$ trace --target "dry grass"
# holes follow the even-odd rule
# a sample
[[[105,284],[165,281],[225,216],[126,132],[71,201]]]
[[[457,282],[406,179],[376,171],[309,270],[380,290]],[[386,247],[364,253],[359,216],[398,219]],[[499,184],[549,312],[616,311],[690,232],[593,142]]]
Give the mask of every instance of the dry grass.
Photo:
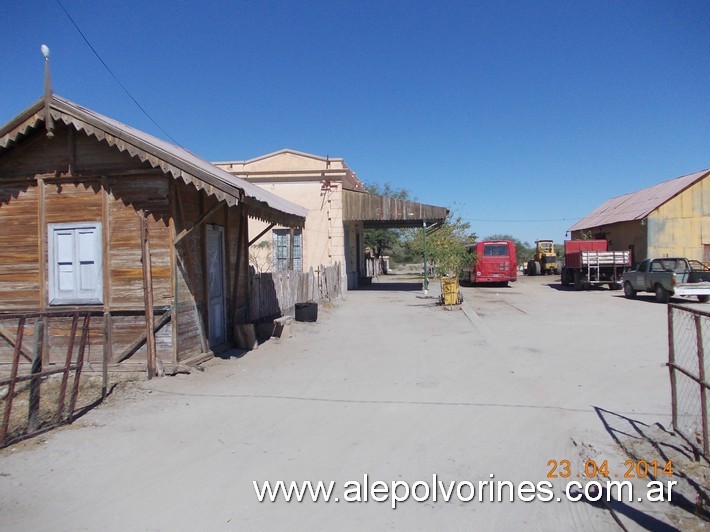
[[[61,392],[62,374],[45,377],[41,380],[38,420],[35,430],[41,430],[53,424],[58,410]],[[30,404],[30,389],[29,380],[17,384],[12,399],[11,411],[6,441],[10,441],[27,433],[28,429]],[[102,392],[102,379],[100,375],[83,374],[81,377],[74,412],[74,417],[84,409],[96,404],[101,400]],[[60,413],[60,421],[65,421],[69,415],[69,409],[74,383],[74,377],[71,373],[67,382],[62,411]],[[5,396],[0,402],[0,415],[4,414],[7,404],[10,399],[7,395],[7,389],[3,390]]]

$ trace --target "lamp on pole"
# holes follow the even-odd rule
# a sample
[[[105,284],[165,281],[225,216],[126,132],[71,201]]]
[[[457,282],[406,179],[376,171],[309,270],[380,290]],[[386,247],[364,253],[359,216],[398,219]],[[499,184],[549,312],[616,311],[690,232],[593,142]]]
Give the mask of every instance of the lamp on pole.
[[[423,287],[423,291],[424,295],[428,295],[428,276],[427,278],[428,270],[427,259],[426,236],[426,226],[427,228],[426,219],[423,222],[423,238],[424,260],[424,272]]]

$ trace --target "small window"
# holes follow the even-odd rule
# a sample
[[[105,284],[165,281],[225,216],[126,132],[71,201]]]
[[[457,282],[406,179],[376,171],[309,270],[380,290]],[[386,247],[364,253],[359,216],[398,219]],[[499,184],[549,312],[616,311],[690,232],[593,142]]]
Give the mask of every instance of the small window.
[[[101,225],[98,221],[93,223],[57,224],[48,224],[48,256],[49,305],[78,304],[99,304],[103,302],[103,287]]]
[[[291,259],[290,255],[291,245],[290,241],[291,235],[291,230],[287,229],[274,229],[273,234],[274,264],[274,271],[281,271],[288,270],[290,265]],[[298,229],[293,231],[293,271],[302,271],[302,231]]]

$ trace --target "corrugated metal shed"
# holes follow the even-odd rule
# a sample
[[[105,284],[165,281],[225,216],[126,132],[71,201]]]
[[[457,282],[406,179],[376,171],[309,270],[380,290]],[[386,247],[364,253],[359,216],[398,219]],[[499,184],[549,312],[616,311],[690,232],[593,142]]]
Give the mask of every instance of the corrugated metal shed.
[[[693,184],[710,174],[710,168],[695,173],[683,176],[631,193],[610,199],[574,225],[569,230],[574,231],[598,227],[615,223],[642,219],[646,217],[653,211]]]
[[[50,95],[49,106],[52,118],[109,144],[173,176],[233,206],[241,202],[248,206],[249,216],[291,227],[303,227],[307,210],[216,167],[207,161],[182,148],[95,112],[56,95]],[[45,99],[41,98],[22,113],[0,128],[0,153],[10,149],[17,142],[45,125]]]

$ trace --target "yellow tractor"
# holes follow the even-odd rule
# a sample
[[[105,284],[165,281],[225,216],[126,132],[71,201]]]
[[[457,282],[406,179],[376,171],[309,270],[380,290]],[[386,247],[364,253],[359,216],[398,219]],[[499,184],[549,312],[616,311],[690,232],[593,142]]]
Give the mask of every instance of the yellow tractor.
[[[528,266],[527,271],[528,275],[537,275],[558,274],[558,264],[553,241],[551,240],[538,240],[536,243],[536,250],[532,259],[528,261]]]

